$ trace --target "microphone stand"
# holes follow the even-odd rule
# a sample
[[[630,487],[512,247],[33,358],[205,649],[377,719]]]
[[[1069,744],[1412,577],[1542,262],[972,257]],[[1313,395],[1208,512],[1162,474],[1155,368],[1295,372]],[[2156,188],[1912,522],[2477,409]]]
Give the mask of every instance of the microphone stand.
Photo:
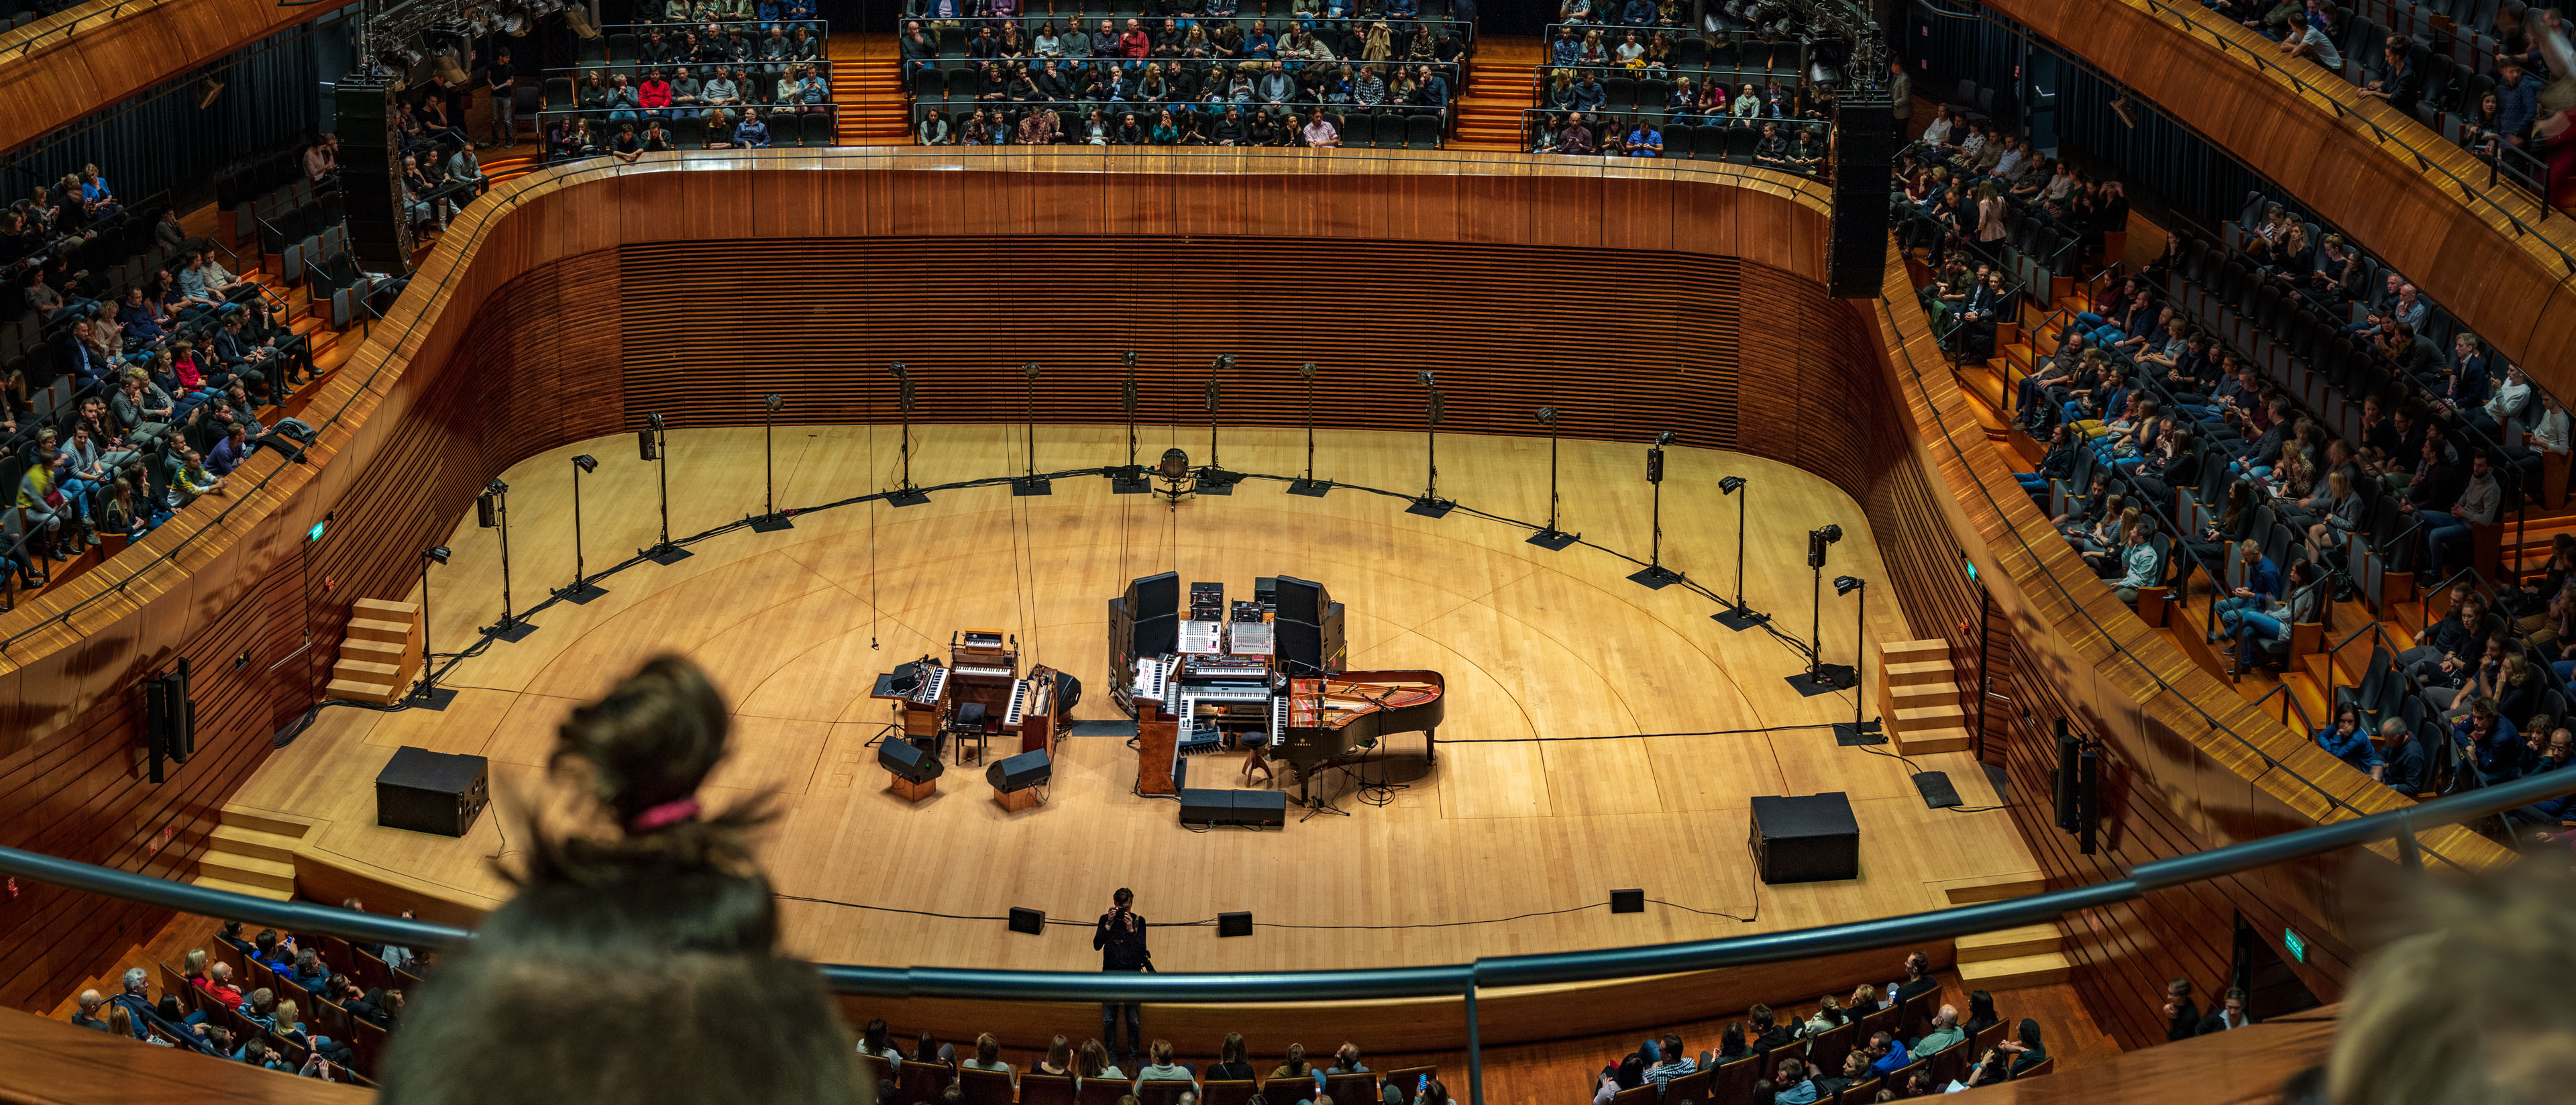
[[[1218,356],[1212,368],[1212,374],[1204,389],[1205,403],[1210,425],[1209,462],[1198,470],[1195,481],[1195,492],[1204,495],[1231,495],[1235,478],[1221,467],[1218,450],[1218,416],[1222,384],[1216,374],[1231,368],[1233,360],[1231,353]]]
[[[692,555],[688,550],[673,543],[670,537],[667,471],[667,444],[665,423],[661,413],[648,413],[648,427],[645,432],[650,434],[653,445],[652,460],[656,463],[659,494],[660,538],[652,547],[637,550],[641,556],[667,566]]]
[[[1436,436],[1437,426],[1445,414],[1445,399],[1436,387],[1431,370],[1421,370],[1417,377],[1427,391],[1425,414],[1426,422],[1426,491],[1413,501],[1405,513],[1434,519],[1445,517],[1456,505],[1454,501],[1444,500],[1437,496]]]
[[[1745,603],[1743,595],[1744,581],[1745,529],[1749,486],[1739,481],[1733,494],[1739,505],[1738,543],[1735,571],[1734,598],[1727,609],[1711,617],[1731,630],[1741,632],[1768,623],[1771,615],[1754,611]]]
[[[506,506],[507,485],[496,478],[487,485],[487,495],[491,498],[499,532],[499,546],[501,555],[503,611],[499,620],[483,632],[497,639],[513,643],[523,640],[539,627],[514,614],[511,593],[511,579]]]
[[[1040,366],[1035,362],[1027,362],[1023,367],[1027,385],[1027,407],[1028,413],[1026,450],[1027,470],[1025,476],[1011,480],[1014,497],[1051,496],[1051,480],[1039,477],[1035,472],[1034,457],[1034,410],[1035,386],[1040,374]]]
[[[1290,482],[1289,494],[1310,497],[1324,497],[1334,484],[1330,481],[1318,481],[1313,477],[1314,443],[1314,385],[1316,366],[1312,362],[1300,366],[1300,374],[1305,384],[1306,464],[1304,477]]]
[[[1139,355],[1129,350],[1123,356],[1126,372],[1122,388],[1122,403],[1127,423],[1127,456],[1125,466],[1108,470],[1114,494],[1147,494],[1151,492],[1151,481],[1144,473],[1136,458],[1138,440],[1136,430],[1137,388],[1135,370]]]
[[[1580,539],[1580,535],[1567,533],[1558,529],[1559,505],[1559,436],[1558,415],[1553,408],[1542,408],[1537,414],[1550,430],[1550,511],[1546,525],[1527,539],[1527,543],[1554,551],[1561,551]]]

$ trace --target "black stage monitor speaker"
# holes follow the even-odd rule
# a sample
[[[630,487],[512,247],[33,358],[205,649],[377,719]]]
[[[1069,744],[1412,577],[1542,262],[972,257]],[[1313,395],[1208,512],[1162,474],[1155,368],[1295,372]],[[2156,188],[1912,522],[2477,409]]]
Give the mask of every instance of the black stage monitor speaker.
[[[880,742],[878,758],[881,766],[893,774],[911,783],[922,783],[938,778],[944,771],[944,765],[934,753],[924,751],[909,741],[898,737],[891,737]]]
[[[1285,824],[1285,791],[1260,790],[1181,789],[1179,796],[1181,801],[1180,822],[1186,825],[1241,825],[1275,827]]]
[[[996,792],[1011,793],[1047,783],[1051,777],[1051,764],[1047,750],[1042,748],[1015,755],[994,763],[987,770],[987,780]]]
[[[1888,249],[1890,165],[1897,142],[1890,101],[1884,91],[1848,93],[1839,99],[1835,116],[1833,148],[1833,192],[1828,263],[1828,294],[1837,298],[1860,299],[1875,298],[1881,293]]]
[[[422,748],[406,746],[398,749],[377,777],[378,825],[460,838],[468,832],[488,801],[488,765],[484,756],[439,754]]]
[[[2070,731],[2064,718],[2056,721],[2056,769],[2054,773],[2054,805],[2057,827],[2063,831],[2074,832],[2080,823],[2077,801],[2077,762],[2081,747],[2081,739]]]
[[[1319,626],[1302,622],[1282,620],[1274,622],[1276,658],[1287,671],[1297,675],[1336,673],[1343,670],[1347,648],[1341,630],[1340,607],[1336,605],[1328,615],[1328,624]]]
[[[1009,927],[1011,931],[1027,934],[1037,935],[1042,933],[1045,921],[1043,911],[1019,907],[1011,907],[1009,911]]]
[[[1613,890],[1611,894],[1611,910],[1614,914],[1641,913],[1644,908],[1643,890],[1639,888]]]
[[[1178,617],[1172,613],[1139,619],[1134,624],[1131,644],[1134,656],[1161,656],[1176,652],[1178,644]]]
[[[1331,600],[1322,584],[1281,574],[1276,579],[1275,613],[1278,620],[1320,624]]]
[[[1752,798],[1751,838],[1761,881],[1772,884],[1850,879],[1857,877],[1858,828],[1845,792],[1828,792],[1804,797],[1762,796]]]
[[[1176,572],[1166,572],[1132,580],[1125,594],[1132,615],[1141,620],[1157,616],[1176,615],[1180,608],[1181,586]]]
[[[1236,911],[1218,913],[1218,936],[1223,937],[1235,937],[1250,936],[1252,927],[1252,914],[1248,911]]]

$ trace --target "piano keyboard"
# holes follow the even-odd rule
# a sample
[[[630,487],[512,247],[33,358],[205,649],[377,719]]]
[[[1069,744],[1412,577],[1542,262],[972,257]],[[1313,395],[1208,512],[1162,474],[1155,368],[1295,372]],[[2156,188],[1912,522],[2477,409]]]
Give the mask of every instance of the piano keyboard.
[[[1223,651],[1222,622],[1211,620],[1187,620],[1180,622],[1178,652],[1187,655],[1220,655]]]
[[[1145,657],[1136,660],[1136,675],[1132,697],[1160,702],[1166,701],[1171,673],[1171,665],[1159,658]]]
[[[1026,680],[1017,680],[1013,683],[1011,695],[1000,725],[1006,731],[1015,731],[1021,728],[1023,718],[1030,696],[1030,682]]]
[[[1269,713],[1269,728],[1270,746],[1274,748],[1278,747],[1288,728],[1288,717],[1289,695],[1283,693],[1273,696]]]
[[[927,705],[939,702],[946,691],[946,686],[951,674],[950,669],[942,667],[927,667],[909,701],[915,704]]]
[[[1272,694],[1266,685],[1191,685],[1184,688],[1184,698],[1212,702],[1254,702],[1267,701]]]
[[[1008,667],[958,664],[949,669],[959,676],[1001,679],[1013,679],[1016,673]]]
[[[1183,698],[1179,711],[1176,735],[1178,753],[1186,755],[1213,752],[1221,748],[1222,733],[1214,718],[1206,719],[1204,726],[1196,716],[1197,695]]]
[[[1274,628],[1271,623],[1256,621],[1239,621],[1232,624],[1232,635],[1231,654],[1237,656],[1270,656],[1274,654]]]
[[[1269,674],[1268,664],[1257,660],[1241,660],[1217,657],[1190,657],[1183,662],[1184,678],[1195,679],[1249,680],[1259,681],[1268,679]]]

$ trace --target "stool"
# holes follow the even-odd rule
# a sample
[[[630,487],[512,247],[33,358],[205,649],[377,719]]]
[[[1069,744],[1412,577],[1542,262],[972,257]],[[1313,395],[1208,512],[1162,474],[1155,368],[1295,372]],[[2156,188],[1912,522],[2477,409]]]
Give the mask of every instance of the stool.
[[[962,766],[968,763],[967,752],[970,741],[974,752],[973,762],[981,764],[985,757],[987,732],[986,721],[988,713],[986,704],[969,702],[958,707],[951,726],[955,745],[956,763]]]

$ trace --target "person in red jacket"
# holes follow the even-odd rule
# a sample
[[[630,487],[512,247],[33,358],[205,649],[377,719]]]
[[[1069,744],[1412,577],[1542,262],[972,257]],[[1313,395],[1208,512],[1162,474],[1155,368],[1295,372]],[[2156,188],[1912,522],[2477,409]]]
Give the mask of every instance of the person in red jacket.
[[[644,115],[650,119],[668,119],[673,99],[673,88],[657,67],[650,71],[638,87],[639,103]]]

